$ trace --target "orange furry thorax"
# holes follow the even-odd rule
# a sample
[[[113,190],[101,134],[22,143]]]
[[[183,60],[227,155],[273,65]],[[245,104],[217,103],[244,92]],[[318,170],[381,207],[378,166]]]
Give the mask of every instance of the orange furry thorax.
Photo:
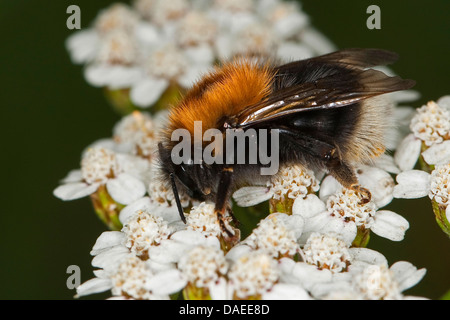
[[[187,129],[193,136],[194,132],[194,121],[201,121],[203,133],[207,130],[213,128],[219,128],[221,120],[231,118],[241,110],[266,98],[271,91],[271,84],[273,79],[273,75],[268,66],[242,59],[234,61],[216,69],[202,78],[170,112],[168,131],[171,132],[176,129]]]

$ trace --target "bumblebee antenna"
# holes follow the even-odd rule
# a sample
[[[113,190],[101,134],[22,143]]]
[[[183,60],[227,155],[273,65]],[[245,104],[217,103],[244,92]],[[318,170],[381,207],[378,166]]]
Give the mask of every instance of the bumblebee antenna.
[[[181,204],[178,192],[175,181],[173,172],[172,171],[169,175],[170,177],[172,188],[177,206],[181,220],[186,224],[186,220],[183,209],[181,205]]]

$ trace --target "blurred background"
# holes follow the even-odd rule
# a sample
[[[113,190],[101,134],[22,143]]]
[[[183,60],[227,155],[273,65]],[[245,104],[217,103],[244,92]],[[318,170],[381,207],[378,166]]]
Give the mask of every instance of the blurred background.
[[[74,291],[66,288],[67,270],[68,265],[78,265],[81,269],[81,277],[83,282],[93,277],[89,252],[98,236],[106,229],[94,214],[89,198],[68,202],[53,198],[52,191],[69,170],[79,167],[80,156],[82,149],[98,138],[111,136],[112,127],[119,119],[107,103],[101,91],[88,85],[82,75],[82,68],[72,64],[64,46],[64,41],[71,32],[66,26],[66,8],[73,3],[80,7],[82,28],[88,27],[100,9],[104,8],[115,1],[59,0],[0,0],[0,12],[1,48],[0,52],[1,76],[0,94],[1,114],[2,168],[1,172],[2,226],[0,245],[2,256],[0,264],[1,284],[0,299],[73,299]],[[412,106],[419,107],[424,103],[450,93],[450,0],[368,1],[303,0],[302,5],[314,25],[340,48],[353,47],[376,47],[392,50],[400,54],[400,59],[392,68],[398,75],[418,81],[416,88],[423,96]],[[397,243],[372,235],[369,247],[384,253],[390,264],[400,260],[407,260],[419,268],[427,267],[428,273],[420,283],[405,293],[439,299],[450,287],[450,241],[435,223],[429,199],[396,201],[387,208],[403,215],[411,224],[404,241]],[[370,30],[366,28],[367,6],[375,4],[381,8],[381,30]]]

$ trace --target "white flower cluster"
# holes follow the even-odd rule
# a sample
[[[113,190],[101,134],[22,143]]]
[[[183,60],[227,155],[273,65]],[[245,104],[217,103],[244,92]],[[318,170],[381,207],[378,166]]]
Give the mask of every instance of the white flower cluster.
[[[96,277],[82,284],[77,290],[78,296],[87,295],[110,290],[114,298],[137,299],[169,299],[171,295],[182,291],[185,299],[340,299],[344,298],[361,299],[404,299],[402,292],[420,281],[426,272],[423,268],[419,270],[407,262],[397,262],[390,267],[382,254],[370,249],[353,247],[343,220],[337,223],[332,216],[322,212],[322,218],[301,214],[298,210],[314,207],[319,198],[298,198],[299,204],[293,215],[274,213],[263,219],[250,235],[229,250],[223,249],[220,229],[210,227],[215,217],[214,208],[210,203],[194,207],[188,215],[195,214],[193,221],[187,220],[186,226],[176,220],[166,221],[162,211],[147,202],[146,209],[134,211],[135,204],[128,206],[122,211],[120,218],[124,225],[123,230],[104,232],[98,239],[91,253],[94,257],[92,265],[100,269],[95,272]],[[394,215],[390,215],[391,222],[399,218]]]
[[[61,181],[61,185],[54,190],[54,195],[62,200],[69,201],[88,196],[94,197],[98,193],[104,190],[110,198],[109,202],[104,201],[108,207],[118,206],[117,215],[123,207],[143,199],[147,200],[151,203],[156,203],[161,208],[167,209],[176,216],[178,215],[171,188],[159,178],[156,158],[155,154],[157,150],[157,132],[161,130],[160,125],[164,112],[153,117],[143,112],[136,111],[131,114],[122,118],[114,127],[111,138],[99,140],[93,143],[82,152],[81,168],[72,171]],[[188,198],[182,198],[182,203],[186,208],[191,202]]]
[[[182,201],[188,211],[186,215],[187,225],[182,223],[174,204],[172,191],[157,179],[153,158],[136,151],[140,136],[144,133],[149,136],[157,136],[155,120],[163,115],[150,116],[144,113],[135,112],[121,120],[114,128],[112,137],[95,142],[84,152],[80,170],[73,171],[54,192],[58,196],[69,196],[66,201],[87,193],[81,190],[91,190],[103,185],[114,200],[123,205],[118,217],[123,227],[120,231],[106,231],[99,237],[91,252],[96,277],[82,284],[77,290],[78,297],[109,290],[114,298],[135,299],[167,299],[180,292],[188,299],[343,299],[404,299],[403,291],[417,283],[426,274],[424,269],[418,270],[408,262],[398,262],[390,266],[381,253],[358,246],[357,239],[369,231],[393,241],[401,241],[410,224],[397,213],[381,209],[392,201],[395,183],[392,177],[384,168],[361,166],[357,171],[360,182],[373,193],[372,201],[363,205],[353,191],[343,189],[334,178],[297,167],[285,167],[264,186],[251,186],[240,189],[233,195],[239,205],[247,206],[268,200],[274,201],[293,200],[291,212],[275,212],[264,218],[248,236],[227,246],[212,203],[193,203],[186,199]],[[225,221],[229,228],[231,221]]]
[[[187,89],[204,73],[210,70],[217,61],[227,60],[236,55],[245,54],[257,54],[270,55],[283,60],[302,59],[333,51],[334,46],[309,24],[309,20],[297,2],[286,2],[278,0],[247,1],[222,0],[218,1],[188,0],[165,1],[161,0],[134,0],[132,7],[121,3],[114,4],[100,12],[90,28],[79,31],[68,38],[66,46],[74,63],[85,65],[84,75],[87,82],[95,87],[106,87],[112,90],[119,89],[130,89],[129,96],[135,106],[146,108],[154,104],[171,85],[179,89]]]
[[[450,96],[444,96],[435,102],[431,101],[417,110],[417,113],[411,121],[411,129],[412,133],[405,138],[399,150],[398,159],[404,160],[404,171],[396,177],[398,184],[395,188],[394,196],[398,198],[419,198],[429,195],[429,197],[436,200],[439,204],[448,205],[449,191],[450,193],[448,182],[450,178],[449,174],[450,162]],[[430,172],[414,169],[415,165],[418,160],[423,161],[424,165],[430,168]]]
[[[355,192],[343,188],[332,176],[297,166],[281,168],[280,173],[261,186],[245,186],[232,195],[238,206],[249,207],[268,201],[271,209],[245,239],[228,216],[223,222],[235,235],[229,243],[211,203],[198,203],[183,197],[181,202],[186,214],[186,225],[181,221],[170,185],[159,179],[155,156],[158,133],[166,113],[151,114],[135,112],[125,117],[114,127],[111,138],[96,141],[83,152],[79,170],[72,170],[53,194],[65,201],[91,196],[97,211],[115,214],[118,221],[116,231],[102,232],[91,252],[95,277],[76,288],[79,297],[109,290],[113,298],[134,299],[170,299],[179,294],[188,299],[406,299],[404,291],[418,283],[427,272],[405,261],[389,263],[382,253],[366,248],[369,236],[374,234],[392,241],[402,241],[410,225],[400,214],[384,209],[395,198],[412,198],[428,196],[439,205],[446,206],[449,219],[450,129],[450,97],[444,97],[415,111],[408,107],[396,107],[394,115],[398,127],[390,133],[387,147],[394,155],[383,154],[370,165],[361,165],[356,172],[361,185],[372,193],[371,201],[363,204]],[[136,106],[145,107],[152,105],[172,86],[187,88],[218,61],[242,54],[275,54],[282,60],[300,59],[332,51],[334,46],[311,26],[298,4],[276,0],[171,0],[135,0],[132,6],[115,4],[99,13],[91,28],[77,32],[68,39],[67,46],[75,63],[85,64],[86,80],[93,85],[115,89],[129,89],[131,99]],[[390,94],[394,104],[415,98],[408,93]],[[419,157],[433,169],[428,173],[414,168]]]
[[[450,183],[450,96],[444,96],[437,100],[437,102],[431,101],[417,110],[416,114],[411,121],[410,128],[412,133],[407,136],[402,143],[399,152],[398,158],[404,160],[404,171],[397,176],[397,184],[394,191],[395,198],[405,198],[410,199],[428,196],[445,213],[440,219],[445,221],[441,222],[450,230]],[[417,160],[422,161],[422,165],[426,170],[414,169]]]
[[[370,232],[393,241],[401,241],[409,227],[408,222],[398,214],[382,208],[393,200],[395,181],[385,168],[396,167],[395,172],[400,172],[393,157],[386,156],[378,167],[362,166],[356,171],[361,184],[372,192],[372,201],[362,205],[353,191],[343,189],[333,177],[294,167],[281,168],[281,176],[276,176],[264,186],[250,186],[237,190],[234,196],[239,205],[250,206],[267,200],[278,201],[284,197],[293,201],[291,212],[274,212],[261,221],[248,237],[225,247],[221,228],[211,203],[193,203],[186,199],[182,201],[188,211],[186,225],[181,223],[171,190],[157,179],[153,160],[137,150],[140,135],[157,136],[154,120],[164,115],[153,116],[135,112],[121,120],[114,128],[112,137],[95,142],[83,152],[80,170],[72,171],[54,194],[68,200],[87,195],[103,185],[115,201],[124,207],[118,211],[122,230],[104,232],[98,239],[92,251],[96,277],[81,285],[77,291],[79,296],[110,290],[113,296],[129,299],[169,299],[171,295],[182,291],[185,298],[240,299],[393,299],[404,299],[403,291],[417,283],[426,274],[424,269],[418,270],[408,262],[398,262],[390,266],[381,253],[359,246],[365,243],[360,238]],[[434,181],[444,181],[448,169],[436,170]],[[435,195],[444,202],[449,200],[440,192]]]

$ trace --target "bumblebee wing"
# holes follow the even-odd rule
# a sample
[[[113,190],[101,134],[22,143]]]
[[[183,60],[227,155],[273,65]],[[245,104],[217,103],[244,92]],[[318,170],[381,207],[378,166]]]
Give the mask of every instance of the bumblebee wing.
[[[306,60],[296,61],[286,64],[276,68],[278,73],[291,72],[296,69],[302,69],[304,62],[332,63],[341,65],[347,67],[366,68],[394,63],[398,58],[398,54],[390,51],[380,49],[354,48],[350,49],[346,49],[323,55]]]
[[[315,58],[291,63],[274,69],[274,77],[272,93],[267,98],[260,102],[244,109],[236,116],[235,122],[237,127],[242,128],[247,127],[278,118],[301,112],[320,109],[337,108],[353,104],[368,98],[387,93],[411,88],[416,83],[411,80],[405,80],[397,76],[391,77],[380,71],[362,68],[381,63],[387,63],[396,58],[396,54],[390,54],[386,51],[373,49],[351,49]]]

